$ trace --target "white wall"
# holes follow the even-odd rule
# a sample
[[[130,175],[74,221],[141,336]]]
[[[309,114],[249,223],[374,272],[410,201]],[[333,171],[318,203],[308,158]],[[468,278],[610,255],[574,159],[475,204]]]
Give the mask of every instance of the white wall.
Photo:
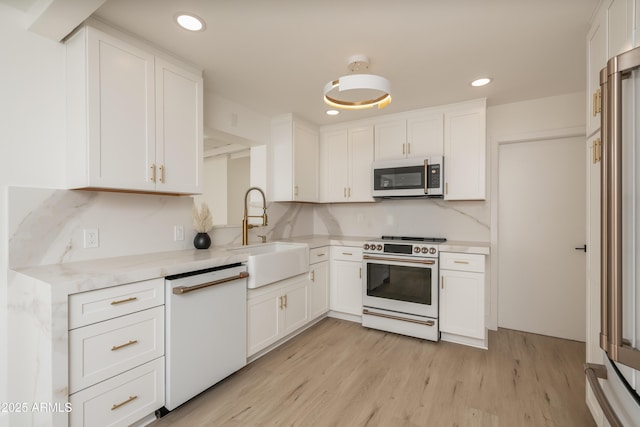
[[[0,3],[0,53],[3,65],[0,69],[0,155],[0,262],[0,378],[7,378],[6,363],[6,298],[8,258],[7,203],[7,185],[19,185],[49,187],[60,187],[64,185],[65,145],[65,86],[64,47],[60,44],[24,30],[26,15]],[[7,402],[6,381],[0,381],[0,402]],[[0,426],[6,425],[6,418],[0,413]]]
[[[227,202],[219,202],[227,200],[227,156],[205,157],[203,164],[203,194],[194,196],[194,200],[199,208],[202,203],[206,203],[209,207],[212,215],[214,225],[223,225],[227,224]]]
[[[490,107],[487,112],[487,130],[490,153],[490,182],[491,194],[498,195],[498,167],[499,148],[502,143],[527,140],[561,138],[569,136],[585,135],[586,119],[584,113],[586,96],[584,92],[579,92]],[[492,328],[497,328],[498,324],[497,302],[499,289],[498,276],[499,250],[498,243],[498,228],[497,217],[499,201],[496,196],[491,199],[491,271],[495,272],[491,275],[490,296],[491,309],[489,323]]]

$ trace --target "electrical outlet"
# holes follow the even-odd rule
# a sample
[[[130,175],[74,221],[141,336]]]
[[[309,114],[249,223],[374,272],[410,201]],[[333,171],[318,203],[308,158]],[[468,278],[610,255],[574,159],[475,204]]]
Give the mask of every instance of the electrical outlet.
[[[174,241],[183,241],[184,239],[184,229],[182,225],[175,225],[174,228]]]
[[[84,248],[98,248],[99,246],[99,231],[96,227],[95,229],[84,229]]]

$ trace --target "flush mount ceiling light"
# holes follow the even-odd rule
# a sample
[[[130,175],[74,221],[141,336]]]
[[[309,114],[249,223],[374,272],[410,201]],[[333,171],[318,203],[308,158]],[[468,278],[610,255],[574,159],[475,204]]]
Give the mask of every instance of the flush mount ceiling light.
[[[385,107],[391,102],[390,87],[390,82],[385,78],[371,74],[361,74],[362,71],[367,71],[369,66],[369,59],[363,55],[357,55],[349,58],[348,69],[353,73],[327,83],[324,88],[324,102],[328,105],[334,108],[357,110],[371,108],[376,106],[380,109]]]
[[[479,78],[471,82],[471,85],[475,87],[479,87],[484,86],[488,84],[492,81],[492,78],[486,77],[482,77],[484,78]]]
[[[331,110],[327,110],[326,113],[327,115],[334,116],[339,114],[340,112],[338,110],[332,109]]]
[[[182,12],[175,15],[176,22],[183,28],[190,31],[204,31],[206,26],[203,20],[195,15],[188,13],[184,13]]]

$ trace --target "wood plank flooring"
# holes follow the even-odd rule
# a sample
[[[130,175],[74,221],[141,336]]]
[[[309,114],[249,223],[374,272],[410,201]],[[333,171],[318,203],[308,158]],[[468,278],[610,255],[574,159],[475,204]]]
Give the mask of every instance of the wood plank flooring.
[[[585,344],[571,341],[504,329],[490,333],[489,350],[482,350],[446,342],[435,343],[365,328],[356,323],[327,318],[295,338],[153,423],[152,427],[181,426],[487,426],[596,426],[585,404],[585,379],[582,368],[585,358]]]

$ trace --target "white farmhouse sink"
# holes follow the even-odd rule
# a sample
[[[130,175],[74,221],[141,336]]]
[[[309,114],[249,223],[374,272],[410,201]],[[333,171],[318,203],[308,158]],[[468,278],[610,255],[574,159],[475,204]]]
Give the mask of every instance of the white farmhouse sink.
[[[307,244],[282,242],[271,242],[260,244],[244,246],[231,249],[232,251],[240,253],[241,252],[249,254],[247,265],[249,274],[248,283],[248,288],[256,288],[307,272],[309,269],[309,250]]]

